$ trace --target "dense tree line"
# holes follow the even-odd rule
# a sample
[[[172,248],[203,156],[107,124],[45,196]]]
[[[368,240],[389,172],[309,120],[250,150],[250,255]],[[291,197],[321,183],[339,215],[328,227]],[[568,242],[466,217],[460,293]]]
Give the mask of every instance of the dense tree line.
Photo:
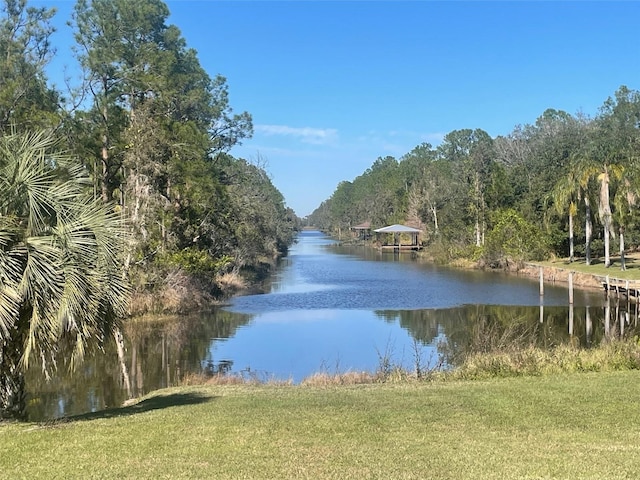
[[[246,112],[235,114],[230,106],[228,87],[224,76],[211,77],[200,65],[196,51],[188,47],[177,26],[167,24],[169,10],[161,0],[77,0],[70,23],[75,33],[75,53],[83,80],[64,93],[50,85],[45,71],[56,50],[50,42],[55,9],[29,6],[26,0],[1,0],[0,5],[0,416],[21,416],[24,411],[24,369],[36,358],[47,370],[62,345],[73,352],[69,362],[74,365],[88,348],[100,347],[114,337],[122,360],[121,319],[128,314],[164,310],[178,311],[209,304],[240,279],[240,274],[267,270],[293,240],[299,222],[261,166],[230,156],[230,149],[252,135],[252,117]]]
[[[398,160],[392,157],[379,158],[360,176],[351,181],[341,181],[331,197],[325,201],[306,219],[308,223],[342,236],[353,226],[368,221],[375,228],[394,223],[405,223],[423,230],[422,239],[427,251],[443,262],[465,256],[493,268],[551,256],[580,257],[589,264],[596,255],[609,265],[616,245],[620,252],[640,241],[637,229],[639,216],[636,201],[640,188],[640,93],[623,86],[606,100],[593,118],[548,108],[533,124],[517,125],[510,134],[493,138],[481,129],[463,129],[450,132],[436,148],[427,143],[419,145]],[[624,254],[619,261],[624,269]]]

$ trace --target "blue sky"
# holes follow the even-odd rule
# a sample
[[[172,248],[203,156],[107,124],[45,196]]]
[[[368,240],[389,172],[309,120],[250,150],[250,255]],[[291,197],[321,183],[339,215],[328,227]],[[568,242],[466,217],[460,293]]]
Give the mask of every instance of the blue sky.
[[[594,116],[604,101],[621,85],[640,90],[640,51],[637,36],[640,13],[640,2],[536,1],[315,1],[169,0],[170,22],[180,28],[188,46],[197,50],[200,62],[211,76],[221,74],[227,78],[231,105],[235,112],[247,111],[253,115],[255,134],[230,153],[264,165],[286,202],[300,216],[306,216],[333,193],[338,183],[361,175],[378,157],[390,155],[399,158],[424,141],[437,146],[445,134],[458,128],[482,128],[493,137],[510,133],[516,125],[534,123],[547,107]],[[72,72],[76,63],[70,55],[71,32],[65,24],[75,3],[69,0],[40,0],[32,4],[57,6],[59,31],[53,38],[59,52],[52,66],[53,80],[66,64]]]

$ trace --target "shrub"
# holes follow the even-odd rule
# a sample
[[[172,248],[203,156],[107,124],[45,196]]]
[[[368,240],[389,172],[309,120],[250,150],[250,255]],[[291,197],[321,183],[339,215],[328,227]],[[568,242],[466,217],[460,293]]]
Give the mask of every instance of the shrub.
[[[525,261],[532,260],[542,260],[548,256],[548,241],[542,231],[527,221],[513,209],[498,211],[493,219],[494,227],[489,233],[481,255],[483,263],[493,268],[507,266],[512,263],[520,264]]]
[[[215,258],[206,251],[195,248],[186,248],[177,252],[173,252],[165,254],[160,257],[159,262],[168,266],[177,267],[184,270],[189,273],[198,275],[211,273],[216,274],[220,273],[227,269],[233,261],[232,257],[226,255],[219,258]]]

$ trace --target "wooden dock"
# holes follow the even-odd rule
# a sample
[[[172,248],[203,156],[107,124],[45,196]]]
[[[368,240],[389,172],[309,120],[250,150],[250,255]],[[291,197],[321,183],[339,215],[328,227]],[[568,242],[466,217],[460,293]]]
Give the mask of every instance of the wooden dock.
[[[608,280],[602,283],[605,293],[609,294],[612,293],[618,297],[622,297],[633,298],[637,300],[635,301],[640,301],[640,287],[630,286],[630,281],[623,281],[617,280],[612,282]]]
[[[418,245],[382,245],[378,248],[383,251],[417,251],[422,249],[422,247]]]

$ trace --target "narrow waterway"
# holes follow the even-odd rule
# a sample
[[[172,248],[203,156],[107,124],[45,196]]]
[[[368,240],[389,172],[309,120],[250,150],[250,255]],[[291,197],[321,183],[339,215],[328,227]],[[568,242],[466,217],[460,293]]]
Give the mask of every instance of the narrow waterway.
[[[607,335],[630,335],[636,330],[637,313],[618,305],[607,310],[603,293],[576,290],[573,308],[569,308],[567,287],[560,285],[546,285],[544,298],[540,298],[538,281],[511,275],[444,268],[420,261],[413,253],[383,253],[367,247],[344,247],[317,231],[303,231],[261,293],[237,297],[212,314],[178,317],[160,322],[129,322],[126,326],[127,355],[135,395],[180,383],[193,374],[226,372],[249,379],[299,382],[317,372],[374,371],[385,364],[410,369],[449,368],[467,351],[486,351],[493,347],[517,342],[547,347],[570,341],[588,348]],[[30,418],[40,420],[92,411],[121,404],[125,397],[115,353],[108,349],[105,353],[91,356],[74,376],[61,371],[48,383],[35,367],[26,378],[31,391]]]

